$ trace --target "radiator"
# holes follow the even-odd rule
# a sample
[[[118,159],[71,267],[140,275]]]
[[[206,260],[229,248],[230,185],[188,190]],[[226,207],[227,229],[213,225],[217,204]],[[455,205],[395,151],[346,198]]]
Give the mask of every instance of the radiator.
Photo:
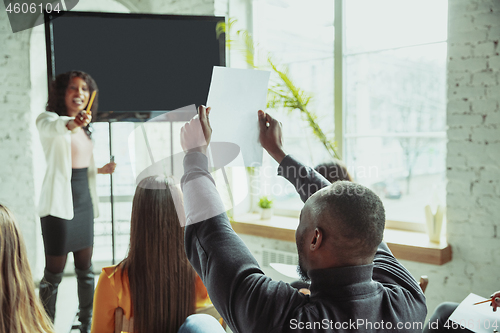
[[[262,262],[264,267],[269,267],[269,263],[278,263],[294,265],[298,265],[298,255],[295,253],[276,250],[270,249],[263,249],[262,256]]]

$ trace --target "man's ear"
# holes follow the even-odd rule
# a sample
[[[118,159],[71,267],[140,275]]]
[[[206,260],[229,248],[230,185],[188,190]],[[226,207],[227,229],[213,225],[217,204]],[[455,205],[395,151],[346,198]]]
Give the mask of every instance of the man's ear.
[[[313,251],[318,250],[321,246],[322,242],[322,238],[323,234],[322,230],[318,228],[315,228],[313,237],[311,240],[310,246],[310,250]]]

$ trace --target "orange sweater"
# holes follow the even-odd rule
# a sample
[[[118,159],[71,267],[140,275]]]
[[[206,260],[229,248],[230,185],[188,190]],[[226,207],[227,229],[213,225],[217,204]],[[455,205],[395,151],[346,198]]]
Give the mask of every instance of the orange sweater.
[[[128,274],[124,272],[122,280],[121,267],[110,266],[103,268],[94,294],[93,315],[91,333],[113,333],[115,325],[115,310],[119,307],[123,308],[123,313],[127,320],[130,320],[133,315]],[[196,275],[195,287],[196,301],[196,309],[202,308],[211,304],[208,293],[199,276]]]

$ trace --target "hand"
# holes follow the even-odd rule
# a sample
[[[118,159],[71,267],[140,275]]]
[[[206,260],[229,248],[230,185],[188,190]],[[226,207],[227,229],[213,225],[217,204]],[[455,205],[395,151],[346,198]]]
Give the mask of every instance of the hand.
[[[84,127],[88,125],[91,121],[92,117],[91,113],[86,113],[84,109],[76,115],[74,119],[69,121],[66,126],[70,130],[72,130],[77,127]]]
[[[272,117],[261,110],[259,110],[258,113],[260,133],[259,138],[261,144],[264,149],[280,164],[286,154],[283,149],[283,145],[281,123]]]
[[[181,146],[185,152],[193,151],[197,151],[206,154],[206,150],[209,143],[210,143],[212,131],[209,120],[210,107],[206,108],[205,106],[201,105],[198,109],[198,115],[194,116],[191,120],[182,127],[181,132]]]
[[[496,309],[499,308],[500,308],[500,291],[497,291],[491,295],[492,300],[493,299],[490,305],[491,306],[493,307],[493,311],[496,312]]]
[[[116,167],[116,163],[115,162],[111,162],[109,163],[108,163],[101,168],[98,168],[98,173],[101,174],[110,174],[114,173]]]

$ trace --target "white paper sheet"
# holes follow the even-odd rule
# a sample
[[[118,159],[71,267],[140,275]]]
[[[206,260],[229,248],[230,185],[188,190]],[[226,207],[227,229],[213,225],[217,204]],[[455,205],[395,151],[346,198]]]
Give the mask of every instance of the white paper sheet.
[[[212,107],[209,117],[211,126],[213,130],[211,142],[229,142],[239,145],[245,166],[260,166],[262,162],[262,148],[258,140],[259,132],[257,111],[266,109],[267,88],[270,72],[247,69],[236,69],[214,66],[211,84],[206,106]],[[241,166],[241,159],[236,159],[227,166]]]
[[[473,332],[482,333],[491,333],[495,328],[500,332],[500,312],[493,312],[489,302],[476,305],[472,305],[475,303],[486,300],[485,298],[472,293],[463,300],[452,314],[449,319],[450,320],[463,326]]]

